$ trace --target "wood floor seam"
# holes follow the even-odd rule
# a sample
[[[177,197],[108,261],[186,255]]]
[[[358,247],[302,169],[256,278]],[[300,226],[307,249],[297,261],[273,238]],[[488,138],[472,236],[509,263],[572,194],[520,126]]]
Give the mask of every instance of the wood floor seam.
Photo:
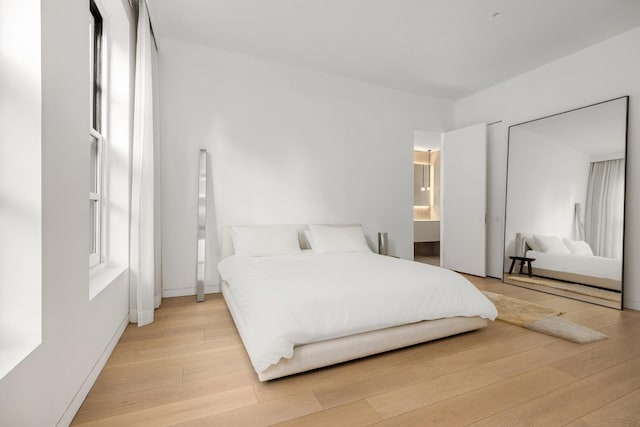
[[[594,408],[590,411],[578,417],[572,421],[565,425],[569,425],[574,422],[581,419],[586,417],[599,411],[604,407],[613,404],[618,401],[619,401],[640,390],[640,384],[639,387],[633,390],[632,390],[625,394],[610,402],[609,402],[602,406],[598,408]]]

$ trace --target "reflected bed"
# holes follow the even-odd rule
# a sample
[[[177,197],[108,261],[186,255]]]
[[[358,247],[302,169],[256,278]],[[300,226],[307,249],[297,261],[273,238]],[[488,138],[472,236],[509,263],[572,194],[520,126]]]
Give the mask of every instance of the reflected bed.
[[[602,256],[571,254],[567,250],[567,254],[555,253],[546,253],[531,246],[535,246],[535,235],[519,232],[516,236],[516,252],[524,253],[526,257],[536,259],[532,263],[532,272],[534,276],[596,287],[617,292],[621,292],[622,261],[617,259],[601,257]]]
[[[617,291],[621,291],[621,274],[622,268],[620,260],[595,256],[567,255],[547,254],[536,251],[530,250],[526,252],[526,256],[536,260],[532,266],[532,274],[536,276],[545,277],[570,282],[578,283],[597,287]]]

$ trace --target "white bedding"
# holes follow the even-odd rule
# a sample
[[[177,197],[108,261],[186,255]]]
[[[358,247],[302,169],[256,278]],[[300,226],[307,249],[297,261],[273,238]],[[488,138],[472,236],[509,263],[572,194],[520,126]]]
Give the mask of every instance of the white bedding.
[[[533,267],[543,269],[583,275],[616,280],[621,280],[622,267],[621,260],[596,256],[568,255],[548,254],[541,252],[529,250],[526,255],[527,257],[534,258]]]
[[[319,254],[304,251],[299,255],[264,257],[240,257],[235,255],[225,258],[218,266],[222,279],[228,283],[246,329],[244,343],[255,370],[260,373],[283,358],[292,358],[294,346],[420,321],[459,316],[478,316],[493,320],[498,313],[492,303],[466,279],[457,273],[437,267],[369,253]]]

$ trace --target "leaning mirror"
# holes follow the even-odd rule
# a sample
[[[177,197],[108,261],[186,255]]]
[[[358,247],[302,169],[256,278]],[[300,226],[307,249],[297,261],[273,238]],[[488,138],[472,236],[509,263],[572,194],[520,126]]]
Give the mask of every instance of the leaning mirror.
[[[628,96],[615,99],[509,127],[507,186],[505,222],[505,243],[504,282],[523,287],[615,308],[622,310],[625,185]]]

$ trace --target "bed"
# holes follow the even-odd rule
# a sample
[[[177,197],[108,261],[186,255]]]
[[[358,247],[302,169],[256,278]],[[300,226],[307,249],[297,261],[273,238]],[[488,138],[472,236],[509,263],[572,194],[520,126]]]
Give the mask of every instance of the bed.
[[[535,259],[532,265],[532,274],[535,276],[588,285],[620,292],[621,288],[622,260],[591,255],[545,253],[538,248],[532,248],[532,241],[533,235],[526,233],[517,233],[516,244],[518,248],[526,257]]]
[[[271,256],[242,256],[234,253],[230,227],[223,227],[221,234],[221,249],[223,258],[218,267],[222,280],[222,293],[259,379],[265,381],[485,327],[498,314],[493,304],[469,282],[457,273],[437,267],[375,254],[369,251],[342,253],[317,253],[308,249],[309,243],[304,233],[306,225],[294,226],[301,250],[297,253]]]

